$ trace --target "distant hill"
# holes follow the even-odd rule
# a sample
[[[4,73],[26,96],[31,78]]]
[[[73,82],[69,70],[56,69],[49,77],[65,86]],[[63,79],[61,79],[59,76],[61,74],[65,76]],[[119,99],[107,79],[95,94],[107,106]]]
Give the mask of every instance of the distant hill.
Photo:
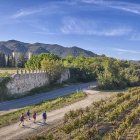
[[[65,58],[65,57],[70,55],[75,57],[81,55],[81,54],[88,57],[95,57],[98,55],[90,51],[86,50],[83,49],[75,46],[73,47],[64,47],[60,45],[56,44],[51,44],[37,43],[29,44],[31,43],[26,43],[15,40],[10,40],[8,41],[1,41],[0,44],[0,52],[7,54],[12,54],[13,50],[15,52],[27,54],[30,52],[34,53],[32,54],[49,53],[53,53],[63,58]]]
[[[130,60],[130,62],[138,64],[136,63],[140,63],[140,61],[136,60]]]

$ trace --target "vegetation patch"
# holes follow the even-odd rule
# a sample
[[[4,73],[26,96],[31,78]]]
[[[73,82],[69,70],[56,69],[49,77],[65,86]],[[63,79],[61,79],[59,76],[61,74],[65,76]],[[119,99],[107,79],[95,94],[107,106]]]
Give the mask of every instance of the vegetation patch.
[[[8,91],[6,86],[7,84],[10,80],[11,79],[9,74],[7,73],[0,73],[0,80],[1,78],[0,83],[0,102],[6,100],[8,97],[9,99],[9,96]]]
[[[37,113],[38,114],[44,111],[44,110],[49,111],[56,109],[61,108],[67,105],[71,104],[80,100],[86,97],[87,95],[85,93],[81,92],[77,93],[74,93],[70,95],[57,98],[58,99],[48,100],[50,101],[40,103],[36,105],[28,106],[13,112],[5,114],[6,115],[1,115],[0,118],[0,127],[2,127],[19,121],[19,120],[21,113],[26,113],[29,109],[32,112],[36,111]]]

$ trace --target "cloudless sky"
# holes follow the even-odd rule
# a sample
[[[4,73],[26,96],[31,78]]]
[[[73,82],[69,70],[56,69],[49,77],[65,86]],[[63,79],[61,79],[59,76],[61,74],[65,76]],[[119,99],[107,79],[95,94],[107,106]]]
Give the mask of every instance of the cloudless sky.
[[[0,41],[5,41],[13,39],[26,42],[33,43],[37,42],[44,43],[58,44],[66,47],[77,46],[85,49],[90,50],[98,54],[105,54],[112,57],[123,59],[140,60],[140,0],[0,0]]]

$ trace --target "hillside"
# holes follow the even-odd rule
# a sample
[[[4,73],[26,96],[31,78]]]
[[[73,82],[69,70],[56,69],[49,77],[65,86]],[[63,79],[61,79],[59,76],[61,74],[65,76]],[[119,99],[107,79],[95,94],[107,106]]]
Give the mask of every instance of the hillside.
[[[26,43],[14,40],[10,40],[8,41],[1,41],[0,44],[0,52],[7,54],[11,54],[13,51],[21,53],[28,54],[30,52],[34,53],[33,54],[48,53],[50,53],[48,52],[53,53],[63,58],[70,55],[75,57],[80,55],[81,54],[88,57],[95,57],[98,55],[90,51],[86,50],[83,49],[75,46],[73,47],[64,47],[60,45],[56,44],[49,44],[37,43],[29,44],[31,43]]]

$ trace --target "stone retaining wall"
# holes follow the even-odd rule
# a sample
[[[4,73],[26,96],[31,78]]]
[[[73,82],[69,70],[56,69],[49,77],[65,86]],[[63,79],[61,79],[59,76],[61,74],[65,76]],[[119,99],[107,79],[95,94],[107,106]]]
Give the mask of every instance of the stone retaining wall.
[[[10,81],[9,83],[8,81],[7,88],[9,93],[11,94],[26,93],[26,92],[31,90],[32,89],[46,85],[49,85],[50,84],[50,80],[46,73],[44,72],[39,72],[37,73],[28,73],[16,74],[12,75],[12,77]],[[57,82],[57,83],[61,83],[69,79],[70,75],[70,74],[69,70],[64,70],[61,75],[60,77],[61,77]]]

